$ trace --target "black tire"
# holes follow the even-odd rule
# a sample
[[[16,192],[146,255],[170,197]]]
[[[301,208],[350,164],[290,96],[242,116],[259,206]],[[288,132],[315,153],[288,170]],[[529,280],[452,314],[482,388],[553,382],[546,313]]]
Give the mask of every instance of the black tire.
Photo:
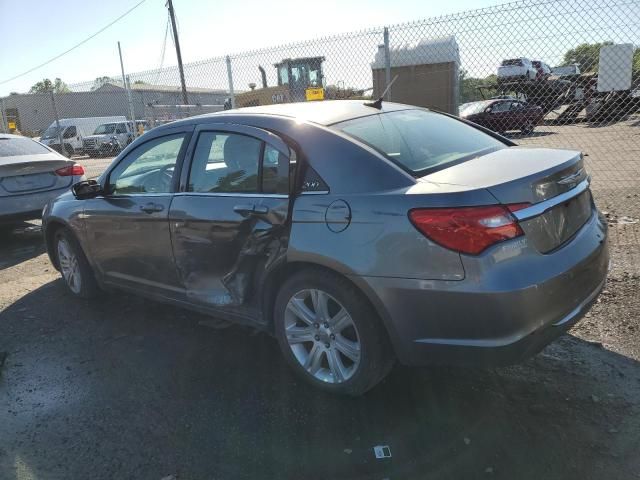
[[[80,298],[88,299],[97,296],[100,290],[95,278],[94,273],[81,247],[75,237],[65,228],[61,228],[55,232],[53,246],[59,270],[66,288],[72,294]],[[63,272],[59,250],[59,242],[65,241],[77,260],[78,272],[80,279],[79,289],[73,289]]]
[[[327,270],[310,268],[292,275],[281,287],[274,304],[274,330],[282,352],[287,362],[300,378],[318,388],[330,393],[354,396],[361,395],[379,383],[390,371],[394,363],[394,357],[387,334],[379,317],[361,292],[350,281]],[[323,291],[342,305],[348,312],[357,330],[360,346],[360,361],[351,377],[339,383],[328,383],[318,379],[306,370],[296,357],[286,338],[285,323],[285,311],[290,299],[299,292],[306,289],[318,289]]]
[[[534,133],[533,132],[535,128],[535,124],[533,121],[529,120],[522,126],[521,130],[522,134],[528,135],[532,133]]]
[[[65,145],[65,153],[68,158],[71,158],[74,153],[74,148],[69,145]]]

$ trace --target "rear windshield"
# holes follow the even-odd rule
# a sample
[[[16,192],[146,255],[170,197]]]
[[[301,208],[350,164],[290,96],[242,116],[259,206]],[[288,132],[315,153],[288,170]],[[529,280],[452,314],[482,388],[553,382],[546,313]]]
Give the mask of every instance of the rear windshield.
[[[477,114],[482,112],[489,106],[494,102],[491,101],[483,101],[479,102],[474,102],[465,104],[461,106],[459,110],[460,116],[465,116]]]
[[[378,114],[334,124],[333,127],[369,145],[414,174],[421,175],[433,170],[444,168],[450,164],[455,163],[502,148],[506,148],[505,144],[479,130],[451,117],[424,110],[404,110]]]
[[[27,155],[47,154],[51,152],[47,148],[36,142],[28,138],[2,137],[0,134],[0,157],[5,157]]]
[[[508,59],[502,61],[502,66],[523,66],[523,63],[521,59]]]

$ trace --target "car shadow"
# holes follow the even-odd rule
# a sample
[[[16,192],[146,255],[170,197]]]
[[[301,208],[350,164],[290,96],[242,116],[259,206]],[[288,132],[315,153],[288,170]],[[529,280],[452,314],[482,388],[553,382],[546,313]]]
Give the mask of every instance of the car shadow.
[[[0,226],[0,271],[40,255],[46,251],[42,235],[41,226],[39,221],[35,222],[23,222],[15,225],[7,226]]]
[[[520,133],[522,132],[517,132],[507,133],[505,136],[508,138],[516,139],[527,138],[527,139],[531,138],[535,138],[544,137],[557,134],[556,132],[550,131],[535,131],[528,134]]]
[[[610,463],[620,469],[635,456],[640,432],[637,410],[640,366],[636,361],[568,335],[522,365],[492,370],[396,367],[382,383],[360,398],[344,398],[325,394],[299,380],[284,363],[274,339],[245,327],[213,328],[201,325],[211,318],[115,292],[92,302],[77,300],[66,293],[61,281],[53,281],[26,295],[0,313],[0,350],[8,353],[0,379],[0,424],[4,433],[0,439],[0,478],[14,478],[17,463],[37,478],[162,478],[173,473],[179,478],[487,478],[603,478]],[[388,445],[392,458],[375,459],[373,446]]]

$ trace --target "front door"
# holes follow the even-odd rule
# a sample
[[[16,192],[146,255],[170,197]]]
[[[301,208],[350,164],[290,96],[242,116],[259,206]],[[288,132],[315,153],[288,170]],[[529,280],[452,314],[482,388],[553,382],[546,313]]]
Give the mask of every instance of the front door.
[[[275,135],[257,128],[236,126],[234,130],[221,126],[212,131],[208,127],[195,133],[188,151],[193,152],[190,168],[183,169],[180,193],[176,194],[170,210],[173,249],[177,268],[188,300],[195,304],[208,307],[246,307],[249,301],[254,281],[270,262],[276,261],[286,248],[290,155],[288,147]]]
[[[109,173],[105,188],[106,195],[86,201],[84,212],[88,248],[103,279],[107,282],[179,299],[181,290],[174,263],[169,229],[168,216],[174,190],[174,174],[186,147],[188,132],[177,132],[149,140],[128,153]]]
[[[487,114],[489,128],[497,132],[505,132],[508,128],[508,122],[509,112],[511,101],[499,101],[501,102],[496,102],[491,105],[491,111]]]

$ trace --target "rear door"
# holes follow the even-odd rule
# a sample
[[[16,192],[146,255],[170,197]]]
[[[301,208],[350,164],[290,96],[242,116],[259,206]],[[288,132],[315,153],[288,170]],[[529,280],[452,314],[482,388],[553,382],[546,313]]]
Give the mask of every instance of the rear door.
[[[173,202],[169,213],[173,248],[180,279],[189,301],[195,304],[215,308],[244,306],[249,298],[253,282],[269,262],[274,262],[285,249],[289,198],[290,151],[286,144],[274,134],[258,128],[220,124],[204,126],[195,132],[189,148],[190,166],[183,169],[180,190]]]
[[[165,131],[141,144],[127,154],[110,170],[105,180],[106,195],[84,201],[85,226],[88,246],[96,267],[106,281],[122,286],[173,298],[180,298],[180,284],[176,272],[171,245],[168,215],[182,159],[186,150],[192,127],[183,127]]]

